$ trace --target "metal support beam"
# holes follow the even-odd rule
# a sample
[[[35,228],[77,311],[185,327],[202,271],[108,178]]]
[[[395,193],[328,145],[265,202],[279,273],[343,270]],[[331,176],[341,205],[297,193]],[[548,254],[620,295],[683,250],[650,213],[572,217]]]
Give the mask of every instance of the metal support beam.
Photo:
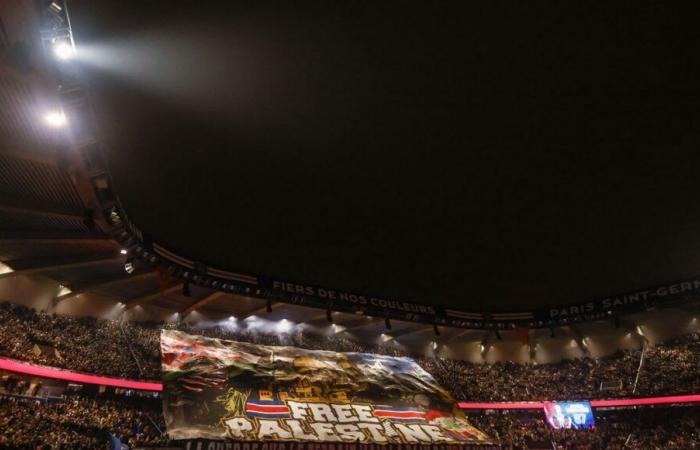
[[[47,230],[27,230],[5,229],[0,229],[0,234],[4,239],[8,239],[16,241],[40,239],[57,240],[71,240],[75,241],[83,239],[86,240],[111,240],[101,231],[96,229],[91,231],[69,231]]]
[[[575,340],[584,353],[587,355],[590,353],[587,347],[587,345],[584,341],[585,337],[575,325],[570,325],[569,328],[572,332]]]
[[[225,292],[219,291],[215,291],[203,298],[195,301],[190,304],[185,308],[180,311],[181,316],[185,316],[193,311],[207,305],[227,294]]]
[[[179,291],[182,289],[182,283],[178,283],[174,285],[161,291],[160,289],[156,292],[132,299],[124,302],[127,304],[125,309],[128,310],[145,304],[157,299]]]
[[[105,281],[94,282],[78,288],[69,293],[56,297],[55,302],[57,304],[64,300],[72,298],[89,291],[111,287],[124,283],[139,280],[155,277],[158,273],[154,271],[139,274],[122,276],[118,278]]]
[[[117,263],[123,261],[123,256],[113,256],[86,261],[62,264],[38,267],[20,270],[16,270],[12,272],[3,274],[0,275],[0,279],[20,275],[29,275],[38,274],[49,271],[53,271],[82,268],[96,266],[96,265],[111,264]]]
[[[400,337],[409,335],[415,333],[424,333],[428,331],[433,332],[432,325],[427,325],[418,323],[414,326],[410,326],[393,332],[384,332],[395,339]]]
[[[0,147],[0,155],[11,158],[34,162],[35,163],[45,164],[53,167],[58,165],[55,156],[55,152],[40,151],[36,150],[36,144],[25,144],[17,142],[12,143],[3,143]]]
[[[240,319],[244,319],[251,316],[256,315],[262,314],[263,313],[267,313],[267,301],[265,300],[266,304],[260,307],[256,307],[251,309],[247,311],[242,314],[241,315]],[[273,310],[278,306],[281,304],[278,302],[273,302],[275,301],[271,302],[271,309]]]
[[[0,245],[20,244],[41,245],[86,245],[95,244],[99,245],[109,241],[113,242],[116,248],[117,244],[113,239],[105,237],[101,238],[92,237],[88,235],[83,238],[77,237],[68,237],[62,238],[58,237],[54,238],[42,238],[38,237],[34,238],[29,237],[27,238],[19,238],[15,237],[11,238],[0,238]]]
[[[18,213],[74,219],[81,219],[85,218],[85,211],[81,208],[52,203],[34,199],[23,198],[11,195],[3,194],[0,198],[0,210],[14,214]]]
[[[349,331],[367,326],[374,325],[380,322],[383,322],[384,318],[382,317],[373,317],[363,316],[363,317],[356,319],[335,322],[339,325],[344,327],[345,331]]]

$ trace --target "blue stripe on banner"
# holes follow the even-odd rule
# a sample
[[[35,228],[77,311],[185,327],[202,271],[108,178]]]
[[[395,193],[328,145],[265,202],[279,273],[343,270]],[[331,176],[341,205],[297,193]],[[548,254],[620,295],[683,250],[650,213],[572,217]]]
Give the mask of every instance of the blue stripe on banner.
[[[249,417],[268,418],[289,418],[290,416],[289,414],[279,413],[264,413],[248,411],[246,412]]]

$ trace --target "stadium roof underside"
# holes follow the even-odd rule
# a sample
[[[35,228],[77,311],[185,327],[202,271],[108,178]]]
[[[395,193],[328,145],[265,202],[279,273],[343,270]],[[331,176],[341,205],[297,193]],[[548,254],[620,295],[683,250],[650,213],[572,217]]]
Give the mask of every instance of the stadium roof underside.
[[[317,286],[311,296],[298,284],[216,270],[172,253],[150,241],[127,218],[111,188],[110,177],[102,159],[99,139],[88,126],[69,131],[49,128],[40,120],[48,105],[72,111],[76,117],[90,109],[83,84],[41,62],[25,71],[4,54],[0,66],[0,263],[0,299],[25,304],[44,310],[70,314],[117,318],[123,314],[137,320],[186,320],[213,324],[234,319],[249,328],[262,327],[285,320],[319,333],[344,335],[365,342],[397,346],[427,354],[456,355],[476,360],[491,359],[533,360],[537,351],[545,360],[571,356],[607,354],[619,347],[638,347],[644,339],[657,340],[697,327],[698,302],[694,300],[695,285],[687,292],[682,284],[672,283],[665,290],[681,289],[679,296],[667,304],[636,301],[632,312],[623,307],[597,310],[594,315],[586,316],[586,303],[547,309],[551,321],[536,320],[520,312],[456,311],[447,314],[418,309],[399,302],[379,303],[362,307],[343,307],[343,299],[320,295]],[[31,56],[41,61],[42,47],[29,39]],[[26,40],[25,33],[9,37]],[[131,263],[131,273],[125,272],[125,263]]]

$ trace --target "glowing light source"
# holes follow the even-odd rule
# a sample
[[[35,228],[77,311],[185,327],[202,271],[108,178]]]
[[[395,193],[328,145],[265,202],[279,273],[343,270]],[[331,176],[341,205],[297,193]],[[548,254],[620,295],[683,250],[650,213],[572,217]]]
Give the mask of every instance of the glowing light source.
[[[128,251],[125,249],[120,249],[120,254],[125,255],[126,255]]]
[[[53,51],[56,57],[61,60],[68,60],[74,57],[75,53],[75,49],[74,48],[69,41],[63,40],[59,40],[61,41],[57,41],[52,45]]]
[[[638,335],[643,336],[644,336],[644,332],[641,325],[637,325],[636,327],[636,331]]]
[[[63,111],[54,111],[47,113],[44,117],[45,122],[50,126],[54,128],[60,128],[64,127],[67,123],[67,119]]]
[[[13,272],[14,270],[9,266],[1,262],[0,263],[0,275]]]
[[[286,319],[283,319],[276,323],[276,330],[282,333],[289,332],[292,328],[292,323]]]
[[[485,350],[486,348],[483,343],[482,345],[481,343],[480,347],[480,351],[483,353]]]
[[[131,274],[135,271],[135,267],[133,258],[128,258],[125,263],[124,266],[124,270],[125,270],[127,274]]]
[[[64,295],[70,294],[72,292],[71,289],[64,285],[59,285],[58,287],[58,291],[57,296],[60,297]]]

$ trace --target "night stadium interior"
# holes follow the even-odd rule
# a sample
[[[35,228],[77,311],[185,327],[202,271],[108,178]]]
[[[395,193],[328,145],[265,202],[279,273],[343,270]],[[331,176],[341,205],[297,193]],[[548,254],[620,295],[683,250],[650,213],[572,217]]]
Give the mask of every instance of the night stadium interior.
[[[228,220],[245,220],[246,212],[240,207],[204,214],[205,207],[178,210],[178,194],[186,198],[187,176],[171,165],[151,181],[161,186],[141,194],[153,173],[128,166],[153,164],[133,156],[140,146],[115,159],[113,135],[106,151],[100,122],[109,116],[98,102],[123,91],[123,85],[107,96],[109,81],[86,82],[73,58],[80,45],[64,13],[75,2],[76,17],[94,15],[96,6],[80,2],[19,0],[0,3],[0,407],[0,448],[119,448],[185,448],[168,437],[163,411],[160,329],[241,342],[414,358],[459,404],[470,423],[490,437],[495,449],[700,448],[700,298],[689,246],[686,254],[651,274],[651,266],[633,265],[638,253],[602,265],[599,285],[589,273],[580,279],[589,286],[562,298],[562,285],[547,287],[547,280],[558,275],[555,260],[542,270],[551,272],[524,288],[521,302],[516,288],[503,288],[487,299],[488,286],[477,287],[460,301],[451,287],[444,303],[437,300],[413,304],[414,299],[426,298],[428,281],[417,283],[416,296],[394,308],[382,302],[363,308],[318,296],[322,286],[338,280],[349,293],[370,291],[383,298],[400,298],[412,288],[403,278],[388,282],[385,272],[365,284],[351,284],[377,268],[371,265],[346,276],[328,274],[350,263],[309,266],[307,258],[298,258],[298,269],[285,272],[304,242],[277,249],[283,262],[261,266],[272,250],[231,264],[233,256],[210,255],[219,244],[222,253],[235,254],[235,236],[220,236]],[[596,424],[592,429],[553,429],[542,411],[542,402],[591,401]],[[262,269],[315,286],[313,294],[280,292],[270,277],[251,274]],[[654,292],[655,301],[631,301],[609,308],[599,299],[634,298],[640,292]],[[203,248],[197,248],[197,234],[205,234],[210,221],[218,222]],[[179,184],[182,191],[170,193],[160,216],[156,200]],[[427,268],[438,250],[416,254],[427,259],[416,270]],[[448,283],[458,278],[460,269],[450,268],[442,279]],[[275,228],[265,228],[241,248],[247,248]],[[409,266],[395,262],[411,252],[407,250],[387,262],[402,270]],[[119,381],[152,383],[150,387],[118,386]],[[474,282],[480,271],[460,280],[460,289]],[[205,176],[188,186],[200,195]],[[439,313],[410,315],[427,305]],[[203,156],[196,150],[183,164],[192,164]],[[88,375],[107,377],[107,382],[89,381]],[[536,297],[546,292],[556,293],[538,302]],[[323,259],[329,255],[320,251],[310,253]],[[179,214],[189,216],[173,226]],[[166,184],[154,180],[172,176]],[[97,20],[88,26],[104,26]]]

